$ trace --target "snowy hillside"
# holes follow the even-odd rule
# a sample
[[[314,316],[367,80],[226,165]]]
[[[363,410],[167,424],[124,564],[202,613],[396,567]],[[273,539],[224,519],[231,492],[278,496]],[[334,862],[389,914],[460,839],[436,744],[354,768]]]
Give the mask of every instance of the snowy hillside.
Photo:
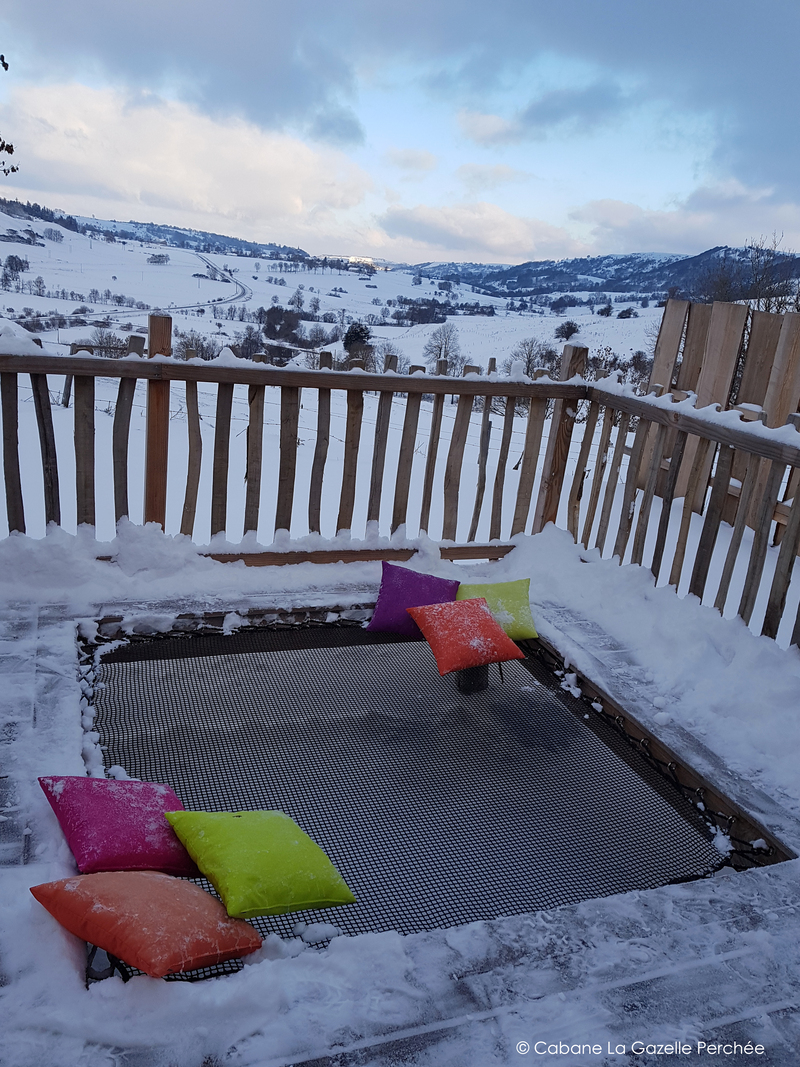
[[[5,263],[20,259],[26,268],[16,274],[7,267],[1,273],[0,316],[41,338],[53,352],[68,353],[71,342],[92,340],[93,329],[111,329],[122,339],[131,332],[146,332],[148,312],[158,310],[172,313],[176,330],[193,330],[215,342],[217,347],[235,342],[249,324],[260,330],[259,309],[288,308],[292,299],[302,300],[301,316],[306,337],[318,323],[318,347],[338,349],[336,339],[353,320],[369,323],[374,343],[391,342],[411,363],[424,362],[423,349],[438,322],[398,325],[393,316],[404,301],[436,301],[436,316],[440,324],[446,317],[458,327],[462,352],[468,361],[485,368],[493,355],[501,366],[520,340],[531,337],[560,348],[554,331],[565,316],[542,308],[509,311],[506,297],[475,294],[469,284],[452,284],[448,291],[428,277],[416,285],[414,268],[362,272],[363,266],[355,263],[350,270],[326,268],[316,261],[201,252],[128,239],[110,241],[60,228],[36,219],[25,221],[0,213],[0,255]],[[570,307],[566,313],[581,327],[573,342],[588,346],[592,355],[609,348],[625,362],[634,351],[651,352],[661,315],[660,307],[635,308],[638,317],[618,320],[617,313],[630,305],[614,303],[611,317],[599,317],[588,307]],[[49,239],[55,231],[62,241]],[[465,314],[464,307],[481,314]]]

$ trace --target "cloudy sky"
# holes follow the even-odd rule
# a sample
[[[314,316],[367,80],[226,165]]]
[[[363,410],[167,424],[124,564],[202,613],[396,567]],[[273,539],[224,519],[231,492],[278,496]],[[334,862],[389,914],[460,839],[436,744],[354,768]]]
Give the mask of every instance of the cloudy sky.
[[[15,145],[19,174],[0,180],[0,194],[97,217],[170,223],[303,247],[311,253],[365,254],[409,262],[440,259],[504,262],[628,251],[692,252],[778,232],[786,248],[800,249],[800,111],[798,107],[800,7],[795,0],[671,0],[559,0],[335,0],[128,0],[122,3],[94,0],[2,0],[0,46],[11,68],[0,76],[0,134]]]

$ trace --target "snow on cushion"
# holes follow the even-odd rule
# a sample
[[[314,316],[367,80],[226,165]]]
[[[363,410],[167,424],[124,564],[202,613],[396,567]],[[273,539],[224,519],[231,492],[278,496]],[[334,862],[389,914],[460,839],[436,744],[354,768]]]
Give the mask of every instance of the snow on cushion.
[[[178,875],[196,876],[198,872],[190,857],[164,818],[164,812],[183,809],[183,804],[168,785],[128,780],[120,781],[99,778],[50,776],[38,779],[56,815],[81,873],[121,870],[156,870]]]
[[[435,656],[440,675],[491,663],[525,658],[523,654],[494,619],[484,598],[475,598],[456,602],[411,608],[409,612],[420,627]]]
[[[382,565],[382,580],[373,616],[368,625],[367,630],[395,632],[417,638],[421,636],[419,628],[408,613],[407,608],[450,601],[454,601],[459,587],[459,582],[413,571],[384,561]]]
[[[241,918],[336,906],[356,902],[342,877],[322,850],[290,817],[279,811],[208,812],[176,811],[166,816],[201,871],[213,884],[226,906],[229,915]]]
[[[61,925],[74,935],[101,948],[152,977],[187,971],[241,957],[257,950],[261,945],[261,937],[249,924],[228,917],[222,903],[194,883],[153,871],[127,871],[82,875],[33,887],[31,893]]]
[[[529,596],[530,578],[508,582],[485,584],[461,584],[456,597],[458,601],[475,598],[484,598],[494,618],[512,640],[532,639],[538,636],[531,613]]]

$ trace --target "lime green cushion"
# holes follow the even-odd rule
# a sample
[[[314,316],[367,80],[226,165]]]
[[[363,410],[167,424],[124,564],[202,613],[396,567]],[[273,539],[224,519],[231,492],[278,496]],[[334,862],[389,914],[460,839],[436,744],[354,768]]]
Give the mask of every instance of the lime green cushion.
[[[213,883],[231,917],[244,918],[334,906],[356,902],[342,877],[322,850],[289,816],[277,811],[211,812],[177,811],[166,813],[166,818],[202,873]]]
[[[494,618],[512,640],[522,640],[538,637],[530,610],[529,593],[530,579],[521,579],[516,581],[486,584],[460,584],[456,597],[457,601],[484,597]]]

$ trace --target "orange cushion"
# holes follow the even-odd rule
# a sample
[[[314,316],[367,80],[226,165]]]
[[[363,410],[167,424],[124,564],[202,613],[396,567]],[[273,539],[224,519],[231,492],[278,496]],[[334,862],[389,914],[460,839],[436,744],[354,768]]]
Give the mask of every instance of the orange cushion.
[[[153,977],[160,977],[218,963],[254,952],[261,946],[261,936],[245,921],[229,918],[221,902],[193,883],[157,872],[108,872],[83,875],[33,887],[30,892],[68,931]]]
[[[507,635],[491,614],[485,597],[407,609],[431,647],[441,675],[456,671],[491,663],[525,658],[522,652]]]

